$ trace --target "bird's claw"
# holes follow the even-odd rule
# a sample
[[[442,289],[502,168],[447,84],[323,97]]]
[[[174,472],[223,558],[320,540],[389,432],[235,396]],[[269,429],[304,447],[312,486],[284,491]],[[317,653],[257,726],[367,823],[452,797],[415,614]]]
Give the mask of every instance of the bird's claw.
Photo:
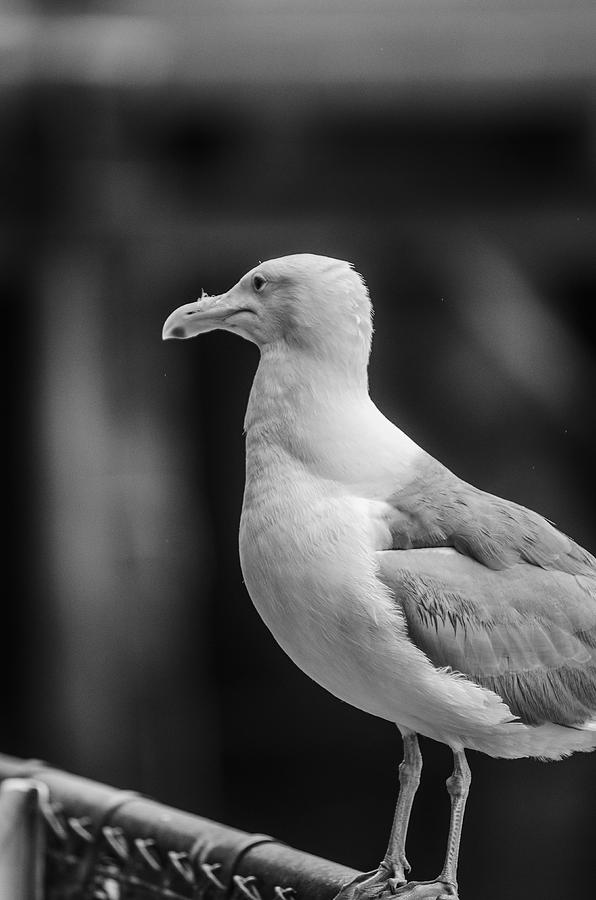
[[[382,863],[378,870],[372,872],[362,873],[343,887],[333,900],[394,900],[450,900],[458,900],[457,886],[452,882],[442,880],[401,882],[391,875],[387,866]]]
[[[378,873],[380,878],[384,877],[389,885],[392,894],[394,894],[399,887],[406,883],[407,880],[406,875],[412,870],[405,856],[403,854],[397,863],[389,859],[385,859],[380,863]]]
[[[393,867],[389,867],[386,863],[381,863],[378,869],[370,872],[363,873],[344,885],[333,900],[379,900],[383,897],[393,897],[405,881],[395,874]]]
[[[434,880],[432,881],[414,881],[408,882],[397,889],[394,897],[405,900],[458,900],[457,886],[452,882],[444,880]]]

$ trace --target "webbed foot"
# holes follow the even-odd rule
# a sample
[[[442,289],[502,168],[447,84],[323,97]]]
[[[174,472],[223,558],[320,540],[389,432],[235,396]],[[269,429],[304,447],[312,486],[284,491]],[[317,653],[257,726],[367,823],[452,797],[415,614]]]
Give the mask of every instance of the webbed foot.
[[[438,880],[428,881],[398,881],[386,867],[383,863],[378,870],[371,872],[363,873],[342,887],[334,900],[391,900],[442,900],[458,900],[457,886],[450,882]]]
[[[335,900],[377,900],[377,898],[394,896],[399,889],[407,884],[403,874],[403,870],[399,871],[385,861],[383,861],[377,870],[363,873],[342,887]]]
[[[458,900],[457,886],[451,882],[439,880],[431,881],[411,881],[401,886],[394,892],[394,896],[400,900],[434,900]]]

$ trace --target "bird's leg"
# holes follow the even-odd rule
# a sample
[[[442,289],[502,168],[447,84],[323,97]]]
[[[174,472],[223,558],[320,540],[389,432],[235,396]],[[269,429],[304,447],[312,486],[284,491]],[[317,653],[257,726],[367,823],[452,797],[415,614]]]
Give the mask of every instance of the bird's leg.
[[[388,872],[392,889],[406,881],[406,875],[411,870],[405,854],[405,846],[409,821],[414,798],[420,782],[422,767],[422,758],[416,733],[404,729],[400,729],[402,735],[404,752],[403,759],[399,767],[399,792],[387,849],[385,856],[380,866]]]
[[[335,900],[374,900],[384,894],[393,893],[406,882],[406,874],[410,868],[405,855],[405,845],[408,826],[413,801],[419,784],[422,767],[422,759],[416,733],[400,728],[403,740],[404,752],[403,759],[399,767],[399,792],[387,850],[383,860],[376,871],[364,873],[345,885],[337,896]]]
[[[425,882],[409,882],[395,889],[395,900],[457,900],[457,865],[464,810],[471,780],[471,773],[463,750],[454,750],[454,769],[452,774],[447,780],[447,788],[451,802],[451,813],[447,847],[443,868],[437,879]]]
[[[451,802],[451,815],[446,854],[442,871],[439,880],[452,885],[457,893],[457,867],[462,825],[465,807],[471,781],[471,772],[463,749],[453,751],[454,759],[454,769],[452,774],[447,780],[447,788]]]

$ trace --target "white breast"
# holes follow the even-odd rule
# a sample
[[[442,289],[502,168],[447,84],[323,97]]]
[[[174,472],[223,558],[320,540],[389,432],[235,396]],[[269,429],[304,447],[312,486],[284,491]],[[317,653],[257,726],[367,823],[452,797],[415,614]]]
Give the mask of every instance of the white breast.
[[[385,505],[343,494],[336,485],[317,482],[300,466],[288,462],[280,465],[274,481],[263,479],[260,486],[249,483],[242,515],[240,534],[240,558],[245,581],[254,605],[282,648],[304,672],[337,696],[367,711],[389,717],[377,669],[384,655],[393,655],[404,629],[400,614],[376,576],[375,549],[388,545],[389,533],[385,520]],[[277,484],[284,485],[283,491],[273,488]]]

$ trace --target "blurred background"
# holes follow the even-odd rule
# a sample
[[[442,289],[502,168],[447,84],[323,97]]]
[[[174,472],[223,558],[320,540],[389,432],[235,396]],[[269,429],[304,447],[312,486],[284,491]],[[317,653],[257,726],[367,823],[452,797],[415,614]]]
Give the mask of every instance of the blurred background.
[[[376,866],[385,848],[394,805],[401,748],[396,729],[338,702],[294,668],[262,625],[243,587],[236,549],[243,486],[243,413],[258,358],[256,348],[227,333],[162,345],[161,323],[172,309],[202,292],[223,292],[259,260],[304,250],[352,260],[369,284],[377,315],[370,388],[381,410],[464,479],[537,509],[594,552],[594,303],[596,288],[596,12],[593,3],[516,0],[307,0],[301,3],[243,0],[86,3],[14,0],[0,9],[0,243],[3,316],[5,586],[2,621],[0,749],[128,788],[243,829],[270,833],[300,848],[365,870]],[[578,756],[560,765],[492,760],[470,753],[474,777],[459,872],[463,896],[517,900],[537,888],[543,900],[590,891],[596,825],[593,813],[594,757]],[[412,823],[409,852],[416,877],[432,877],[440,868],[449,813],[444,784],[452,763],[448,749],[424,740],[425,772]]]

